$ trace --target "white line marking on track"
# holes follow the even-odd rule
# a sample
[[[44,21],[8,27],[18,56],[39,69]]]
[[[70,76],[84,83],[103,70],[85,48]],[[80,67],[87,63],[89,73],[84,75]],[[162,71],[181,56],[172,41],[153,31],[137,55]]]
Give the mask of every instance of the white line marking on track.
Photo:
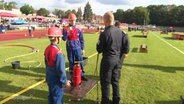
[[[179,52],[184,55],[184,52],[179,49],[168,42],[158,36],[154,34],[154,36],[155,36],[159,39],[167,44]]]

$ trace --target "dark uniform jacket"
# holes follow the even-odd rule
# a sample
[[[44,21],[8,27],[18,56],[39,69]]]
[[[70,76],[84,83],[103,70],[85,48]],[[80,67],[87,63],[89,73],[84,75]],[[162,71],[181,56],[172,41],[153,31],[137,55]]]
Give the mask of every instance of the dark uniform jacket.
[[[122,31],[122,42],[121,55],[120,57],[122,57],[123,54],[128,54],[129,52],[130,44],[128,36],[125,32]]]
[[[106,27],[104,31],[100,34],[99,40],[97,44],[97,50],[100,54],[101,52],[103,56],[103,58],[110,59],[114,58],[115,59],[119,60],[122,56],[123,54],[127,54],[129,51],[129,43],[128,36],[118,28],[114,26],[109,26],[107,27]]]

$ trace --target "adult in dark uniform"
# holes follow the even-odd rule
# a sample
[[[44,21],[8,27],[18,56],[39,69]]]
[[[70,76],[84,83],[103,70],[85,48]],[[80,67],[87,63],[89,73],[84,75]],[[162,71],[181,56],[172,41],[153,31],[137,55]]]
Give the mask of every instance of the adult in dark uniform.
[[[122,29],[122,43],[121,56],[120,55],[121,61],[121,67],[123,63],[123,60],[127,57],[128,57],[129,48],[130,46],[129,47],[130,43],[129,41],[128,34],[124,31]],[[118,21],[115,22],[115,27],[117,27],[121,29],[120,25],[122,24]]]
[[[110,84],[112,84],[113,96],[113,104],[118,104],[120,103],[119,84],[120,75],[121,63],[121,59],[125,50],[123,50],[123,38],[122,31],[118,28],[114,26],[114,17],[112,12],[108,12],[104,14],[103,18],[105,26],[105,30],[100,34],[96,49],[97,49],[98,53],[102,53],[102,58],[100,68],[100,80],[102,97],[101,100],[101,104],[110,104],[109,95],[110,97]],[[127,52],[129,51],[127,50],[126,50]]]

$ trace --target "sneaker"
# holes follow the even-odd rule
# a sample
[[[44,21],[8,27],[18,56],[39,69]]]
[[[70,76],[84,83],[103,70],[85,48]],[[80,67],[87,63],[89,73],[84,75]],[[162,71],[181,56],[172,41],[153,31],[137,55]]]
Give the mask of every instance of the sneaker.
[[[81,78],[82,81],[88,81],[88,79],[83,76]]]

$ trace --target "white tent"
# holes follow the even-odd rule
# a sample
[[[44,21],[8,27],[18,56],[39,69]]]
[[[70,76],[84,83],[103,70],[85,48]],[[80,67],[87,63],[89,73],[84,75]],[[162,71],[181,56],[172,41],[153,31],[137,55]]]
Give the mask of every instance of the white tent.
[[[47,16],[52,17],[57,17],[57,16],[51,13]]]

